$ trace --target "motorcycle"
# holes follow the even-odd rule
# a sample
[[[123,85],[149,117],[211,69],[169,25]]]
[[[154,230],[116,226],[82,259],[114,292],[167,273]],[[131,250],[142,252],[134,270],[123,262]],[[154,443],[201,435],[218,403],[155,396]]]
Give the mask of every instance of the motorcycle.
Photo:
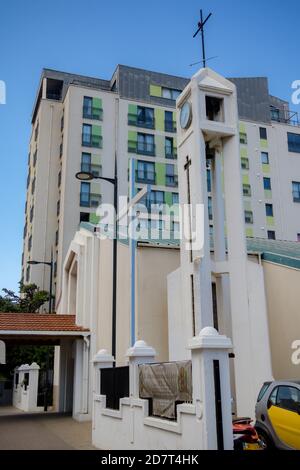
[[[255,429],[251,424],[252,420],[246,417],[247,418],[233,418],[233,430],[234,446],[234,450],[264,450],[264,443],[260,440],[258,435]]]

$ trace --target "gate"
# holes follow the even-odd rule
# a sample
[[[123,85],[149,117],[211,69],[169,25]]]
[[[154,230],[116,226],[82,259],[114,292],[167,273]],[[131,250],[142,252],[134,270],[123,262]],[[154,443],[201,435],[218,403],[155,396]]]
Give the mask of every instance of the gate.
[[[40,369],[39,372],[38,393],[37,400],[37,407],[44,407],[44,411],[47,411],[47,407],[53,405],[53,370]]]
[[[101,376],[100,389],[101,395],[106,395],[106,407],[113,409],[119,409],[119,402],[121,398],[129,396],[129,366],[124,366],[122,367],[117,367],[111,368],[101,369]]]

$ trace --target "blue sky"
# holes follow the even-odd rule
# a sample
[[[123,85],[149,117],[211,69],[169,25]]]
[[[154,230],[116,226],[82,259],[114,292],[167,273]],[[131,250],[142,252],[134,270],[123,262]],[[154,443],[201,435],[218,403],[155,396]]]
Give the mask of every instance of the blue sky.
[[[269,76],[270,92],[290,101],[292,81],[300,78],[298,45],[300,5],[293,1],[260,0],[162,0],[141,1],[133,0],[116,0],[109,2],[102,0],[25,0],[1,1],[0,12],[0,80],[6,81],[7,93],[7,105],[0,105],[0,155],[2,163],[0,197],[1,228],[0,233],[0,288],[5,287],[17,289],[20,273],[27,165],[28,145],[30,134],[30,118],[36,90],[42,68],[45,67],[109,79],[118,63],[189,77],[197,68],[188,65],[200,59],[200,38],[193,41],[192,36],[195,29],[201,7],[207,15],[211,10],[213,14],[206,28],[207,57],[218,56],[207,64],[225,76]]]

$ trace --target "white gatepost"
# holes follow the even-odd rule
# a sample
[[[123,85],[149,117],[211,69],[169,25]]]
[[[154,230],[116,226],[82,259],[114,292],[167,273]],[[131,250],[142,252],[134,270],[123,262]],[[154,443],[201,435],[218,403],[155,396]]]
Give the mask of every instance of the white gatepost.
[[[33,362],[29,367],[28,371],[29,373],[29,384],[27,388],[28,394],[28,406],[27,411],[36,411],[37,409],[38,386],[39,380],[39,373],[40,367],[37,363]]]
[[[139,340],[135,342],[134,346],[128,349],[126,355],[128,359],[129,363],[129,378],[130,388],[129,393],[131,398],[139,398],[139,373],[138,366],[141,364],[151,363],[154,362],[156,356],[156,352],[154,348],[148,346],[146,342],[142,340]]]
[[[201,330],[199,335],[191,339],[189,343],[189,349],[191,349],[192,359],[193,395],[193,402],[196,407],[196,412],[197,416],[201,416],[203,423],[202,449],[211,450],[224,449],[230,451],[233,447],[230,380],[229,361],[229,351],[232,347],[231,340],[225,336],[220,334],[212,327],[206,327]]]
[[[111,355],[109,353],[106,349],[102,349],[97,352],[93,359],[94,369],[94,376],[93,393],[99,395],[101,394],[101,369],[108,368],[112,368],[115,361],[114,357]]]

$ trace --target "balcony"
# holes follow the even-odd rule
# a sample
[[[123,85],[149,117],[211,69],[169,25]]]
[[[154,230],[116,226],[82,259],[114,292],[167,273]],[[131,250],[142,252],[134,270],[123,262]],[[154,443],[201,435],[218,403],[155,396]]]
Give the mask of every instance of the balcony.
[[[178,149],[174,148],[165,147],[165,158],[170,159],[177,159],[177,150]]]
[[[83,161],[81,164],[81,172],[91,173],[94,177],[98,177],[101,176],[102,170],[102,169],[101,165],[85,163]]]
[[[93,120],[97,120],[102,121],[103,119],[103,108],[89,107],[84,106],[83,109],[83,118]]]
[[[101,203],[102,198],[101,194],[91,193],[81,193],[80,196],[80,206],[83,207],[97,208]]]
[[[167,132],[171,132],[175,133],[176,131],[176,121],[167,120],[166,119],[164,123],[165,127],[165,131]]]
[[[131,152],[143,155],[150,156],[155,156],[155,144],[153,143],[140,142],[132,141],[128,141],[128,152]]]
[[[177,187],[178,185],[178,175],[166,175],[166,186],[173,187]]]
[[[136,182],[148,184],[155,184],[156,182],[156,173],[153,171],[136,170]]]
[[[155,119],[141,119],[135,114],[128,113],[128,125],[144,128],[151,129],[155,129]]]
[[[82,146],[96,148],[102,148],[102,140],[103,142],[102,136],[98,135],[84,134],[83,132],[82,137]]]

